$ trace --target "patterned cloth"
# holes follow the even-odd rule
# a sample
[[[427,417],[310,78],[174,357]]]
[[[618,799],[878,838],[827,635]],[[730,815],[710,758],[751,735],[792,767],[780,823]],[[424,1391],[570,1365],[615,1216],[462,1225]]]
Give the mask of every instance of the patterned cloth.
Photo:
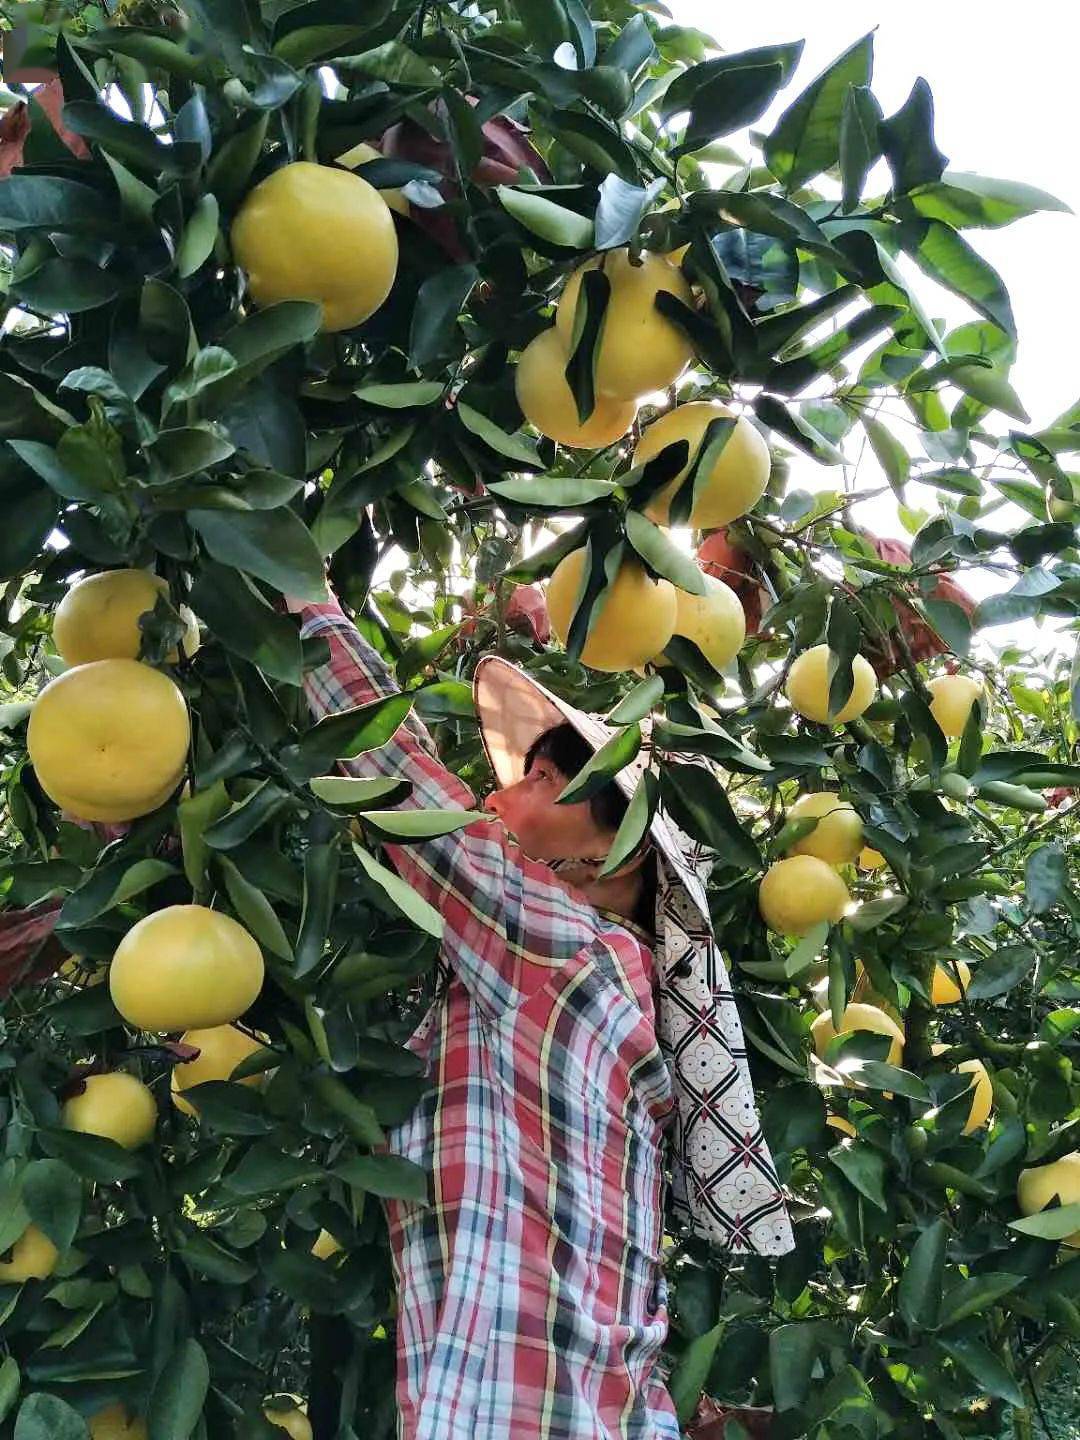
[[[384,1150],[410,1158],[432,1173],[431,1204],[385,1200],[399,1299],[397,1397],[402,1440],[678,1440],[676,1413],[656,1363],[668,1330],[667,1287],[660,1260],[664,1218],[664,1129],[674,1123],[717,1164],[743,1100],[741,1073],[695,1115],[677,1107],[673,1070],[696,1074],[695,1088],[705,1091],[694,1038],[702,1023],[692,988],[659,1039],[653,998],[654,960],[648,945],[625,924],[604,916],[516,847],[498,821],[486,819],[422,845],[385,847],[399,874],[441,912],[444,924],[439,994],[407,1045],[427,1062],[431,1085],[408,1120],[388,1132]],[[315,717],[369,702],[395,688],[380,659],[333,603],[305,608],[302,634],[326,639],[332,658],[308,676],[304,687]],[[409,808],[474,808],[473,793],[439,763],[424,727],[411,718],[385,747],[342,765],[351,774],[396,776],[413,782]],[[665,972],[684,962],[695,928],[661,878],[659,903],[671,909],[681,938],[660,957]],[[774,1175],[766,1149],[745,1146],[727,1155],[732,1196],[763,1168]],[[739,1212],[729,1234],[749,1249],[761,1228]]]

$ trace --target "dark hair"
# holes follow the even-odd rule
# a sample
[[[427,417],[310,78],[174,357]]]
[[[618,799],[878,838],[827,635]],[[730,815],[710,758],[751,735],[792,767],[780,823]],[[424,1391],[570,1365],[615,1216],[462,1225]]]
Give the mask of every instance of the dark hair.
[[[593,749],[569,722],[564,722],[543,732],[530,746],[525,757],[524,770],[527,775],[536,760],[540,758],[549,760],[568,780],[573,778],[594,755]],[[628,801],[616,783],[611,781],[589,799],[589,803],[593,819],[599,827],[612,832],[617,830],[626,812]]]

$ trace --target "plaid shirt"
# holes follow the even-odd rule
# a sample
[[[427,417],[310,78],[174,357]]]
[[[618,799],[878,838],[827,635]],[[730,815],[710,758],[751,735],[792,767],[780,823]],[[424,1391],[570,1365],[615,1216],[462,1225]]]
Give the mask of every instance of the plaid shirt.
[[[385,1149],[419,1163],[433,1175],[431,1204],[385,1200],[399,1297],[397,1371],[400,1440],[679,1440],[680,1426],[656,1363],[668,1329],[667,1286],[661,1267],[663,1209],[662,1136],[673,1109],[673,1085],[656,1037],[650,949],[559,883],[548,867],[524,857],[498,821],[483,819],[448,837],[386,848],[396,869],[444,918],[442,961],[448,983],[407,1044],[427,1061],[431,1084],[410,1119],[389,1131]],[[381,660],[334,603],[305,608],[302,634],[326,639],[332,659],[306,677],[305,692],[315,717],[364,704],[396,689]],[[387,745],[341,766],[351,774],[396,776],[412,782],[411,807],[474,808],[474,794],[439,762],[424,726],[410,718]]]

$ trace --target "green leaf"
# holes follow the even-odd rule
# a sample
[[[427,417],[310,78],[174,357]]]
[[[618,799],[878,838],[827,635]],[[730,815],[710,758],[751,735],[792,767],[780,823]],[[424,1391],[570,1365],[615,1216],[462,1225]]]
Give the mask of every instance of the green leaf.
[[[839,134],[839,162],[842,180],[842,213],[848,214],[858,207],[867,176],[882,152],[878,126],[882,118],[882,108],[867,85],[849,85],[844,97]]]
[[[13,1356],[9,1355],[0,1364],[0,1421],[6,1419],[19,1394],[20,1386],[20,1373],[18,1363]]]
[[[318,775],[339,759],[350,759],[386,744],[409,714],[412,703],[410,695],[395,692],[370,703],[350,710],[328,715],[307,731],[298,744],[282,751],[282,759],[289,769],[306,780]]]
[[[822,72],[783,113],[764,143],[765,161],[771,171],[789,191],[835,165],[839,158],[840,126],[844,102],[849,86],[869,86],[873,61],[873,34],[868,34],[854,44]]]
[[[614,725],[628,725],[645,718],[661,700],[664,694],[664,685],[660,676],[652,675],[646,679],[639,681],[607,717],[608,723]]]
[[[64,499],[92,503],[100,501],[106,492],[103,478],[86,479],[79,472],[65,464],[58,450],[47,444],[38,441],[10,439],[8,443],[12,451],[58,495]]]
[[[99,1035],[104,1031],[122,1026],[123,1021],[113,1005],[108,985],[89,986],[50,1005],[47,1013],[52,1024],[66,1035]]]
[[[80,182],[56,177],[23,174],[0,180],[0,232],[35,231],[112,235],[117,232],[117,219],[113,204],[105,193]]]
[[[176,867],[164,861],[152,859],[144,859],[131,864],[124,858],[110,863],[94,871],[84,883],[68,897],[61,910],[57,925],[58,929],[76,929],[86,925],[107,911],[144,892],[168,877],[176,874]]]
[[[85,1178],[104,1183],[113,1183],[131,1178],[141,1171],[142,1163],[136,1156],[113,1141],[96,1135],[59,1129],[39,1130],[42,1148],[61,1160]]]
[[[243,1285],[256,1274],[256,1266],[252,1263],[241,1259],[228,1249],[214,1241],[210,1236],[199,1233],[185,1235],[178,1251],[180,1258],[196,1274],[225,1285]],[[203,1087],[196,1086],[184,1096],[190,1099]],[[199,1105],[201,1120],[207,1119],[204,1107]]]
[[[668,1383],[668,1390],[675,1405],[680,1425],[686,1426],[690,1424],[727,1324],[724,1320],[704,1334],[692,1339],[681,1355]]]
[[[188,518],[213,559],[263,580],[285,594],[316,602],[325,599],[326,585],[322,558],[307,528],[295,513],[286,507],[268,511],[223,511],[203,509],[188,510]]]
[[[406,798],[411,788],[409,782],[392,777],[377,777],[362,778],[347,776],[327,775],[308,779],[308,786],[315,795],[325,803],[333,807],[353,812],[369,808],[373,801],[381,800],[388,804]]]
[[[909,477],[911,460],[902,443],[883,422],[869,415],[863,415],[862,422],[872,449],[894,492],[899,493]]]
[[[502,481],[488,481],[487,488],[499,497],[534,509],[577,510],[611,497],[618,489],[618,482],[586,476],[565,476],[545,474],[541,476],[518,476]]]
[[[333,1174],[352,1187],[380,1196],[425,1204],[429,1203],[429,1173],[408,1159],[397,1155],[372,1155],[353,1158],[336,1167]]]
[[[1030,418],[1016,392],[1000,370],[996,366],[963,365],[950,369],[949,381],[981,403],[1023,423],[1028,423]]]
[[[218,854],[215,860],[223,875],[229,900],[238,917],[263,948],[292,966],[294,960],[293,951],[278,916],[262,891],[248,881],[233,862],[226,855]]]
[[[784,85],[789,81],[801,58],[805,42],[799,41],[758,47],[701,61],[676,74],[660,99],[657,108],[665,118],[690,109],[699,90],[727,77],[734,71],[744,69],[755,70],[765,66],[775,65],[780,68]]]
[[[935,1344],[971,1375],[982,1392],[999,1398],[1022,1411],[1026,1409],[1026,1399],[1020,1385],[998,1357],[986,1346],[974,1338],[966,1337],[954,1339],[939,1339]]]
[[[58,1397],[42,1392],[29,1394],[20,1405],[13,1432],[13,1440],[87,1440],[88,1430],[86,1423],[80,1413]]]
[[[980,963],[974,971],[967,989],[968,999],[989,999],[1005,993],[1012,989],[1032,971],[1036,961],[1036,952],[1027,946],[1018,944],[999,948]]]
[[[213,422],[204,422],[188,427],[179,427],[161,431],[148,451],[169,480],[182,479],[209,468],[234,454],[236,446]]]
[[[934,113],[932,93],[926,80],[919,76],[902,108],[880,124],[880,136],[882,151],[892,173],[894,196],[903,195],[919,186],[939,180],[948,162],[934,142],[933,125]]]
[[[478,820],[490,820],[491,816],[482,811],[424,809],[404,810],[360,810],[355,813],[357,818],[380,839],[400,842],[423,841],[454,833]]]
[[[972,637],[972,624],[970,618],[960,606],[951,601],[929,597],[922,602],[922,607],[931,625],[955,654],[964,655],[969,651]]]
[[[43,1231],[62,1253],[67,1251],[75,1238],[82,1212],[82,1185],[78,1175],[59,1159],[32,1160],[23,1171],[21,1199],[32,1221]]]
[[[454,352],[457,321],[473,289],[480,279],[478,268],[470,263],[441,268],[424,281],[418,292],[412,318],[408,346],[409,359],[413,367],[419,369]]]
[[[584,271],[578,292],[565,371],[565,378],[575,401],[579,422],[583,424],[594,412],[596,401],[596,371],[604,323],[611,294],[611,282],[602,268],[589,268]]]
[[[409,885],[393,871],[384,866],[360,846],[354,844],[353,849],[367,875],[387,896],[395,906],[417,926],[440,940],[443,933],[443,923],[441,915]]]
[[[472,407],[459,400],[455,410],[464,427],[496,453],[530,469],[541,469],[541,462],[533,446],[523,438],[511,435]]]
[[[237,1195],[247,1197],[268,1194],[317,1181],[325,1175],[323,1168],[312,1160],[288,1154],[279,1149],[270,1141],[257,1142],[244,1152],[238,1164],[225,1178],[224,1183],[227,1189]]]
[[[650,570],[658,574],[689,594],[705,595],[706,587],[703,575],[695,560],[675,545],[664,530],[654,524],[637,510],[628,510],[625,515],[626,536],[631,545]]]
[[[948,1229],[943,1219],[935,1219],[922,1231],[911,1250],[897,1289],[897,1308],[913,1331],[932,1329],[938,1325],[941,1310]]]
[[[45,483],[13,464],[8,474],[4,456],[0,455],[0,508],[4,516],[4,523],[0,530],[0,580],[6,580],[20,574],[37,559],[58,518],[60,506],[57,494]]]
[[[898,236],[902,247],[928,276],[970,303],[977,311],[1015,339],[1016,329],[1008,294],[1000,277],[990,264],[977,254],[955,230],[939,221],[906,222],[898,228]]]
[[[759,394],[754,401],[754,411],[768,428],[775,430],[801,450],[810,455],[821,463],[829,465],[841,465],[845,463],[843,453],[807,421],[777,398],[769,395]]]
[[[308,26],[291,31],[274,44],[273,54],[297,70],[303,70],[314,61],[327,59],[340,54],[345,48],[364,35],[368,27],[363,24],[325,24]]]
[[[921,187],[908,197],[909,204],[920,214],[929,219],[942,221],[956,228],[980,227],[996,228],[1041,211],[1072,213],[1070,207],[1055,197],[1023,182],[1000,180],[960,171],[946,171],[939,181]]]
[[[203,834],[204,843],[215,851],[234,849],[249,839],[273,819],[290,801],[289,793],[268,779],[264,779],[245,797],[231,806],[227,813],[205,828]]]
[[[717,76],[699,87],[693,97],[690,116],[683,137],[671,153],[676,157],[699,151],[717,139],[751,124],[762,116],[785,81],[784,69],[779,63],[764,63],[756,65],[744,65]]]
[[[556,797],[556,803],[567,804],[581,802],[598,793],[614,780],[615,776],[635,759],[641,747],[641,731],[638,723],[632,723],[614,734],[598,749]]]
[[[382,408],[400,409],[427,406],[433,404],[443,396],[446,386],[440,381],[419,381],[402,383],[365,385],[356,389],[353,394],[364,403]]]
[[[166,416],[174,406],[193,399],[204,390],[236,369],[237,361],[229,351],[217,346],[207,346],[197,352],[188,366],[166,387],[162,400],[162,414]]]
[[[794,1322],[779,1325],[769,1334],[769,1367],[776,1409],[781,1413],[801,1406],[809,1394],[812,1370],[822,1344],[821,1326],[814,1322]]]
[[[216,196],[221,205],[228,209],[234,205],[247,189],[252,173],[262,151],[269,123],[269,111],[263,111],[254,116],[246,126],[230,136],[213,156],[207,169],[206,182],[207,190]]]
[[[231,806],[223,780],[217,780],[207,788],[195,791],[177,804],[178,821],[180,826],[184,873],[194,892],[201,894],[205,891],[210,851],[204,840],[204,833],[207,827],[226,813]]]
[[[627,245],[636,237],[642,220],[650,206],[667,183],[661,176],[643,188],[629,183],[612,173],[600,185],[600,198],[595,217],[594,245],[597,250],[603,251]]]
[[[400,41],[392,40],[361,53],[337,58],[336,63],[342,70],[358,73],[394,86],[422,89],[441,86],[442,76]]]
[[[209,1388],[210,1372],[205,1353],[197,1341],[189,1338],[180,1344],[162,1370],[151,1395],[147,1413],[148,1440],[188,1440],[199,1422]]]
[[[842,1143],[829,1152],[829,1159],[853,1186],[883,1213],[888,1211],[888,1203],[886,1193],[886,1166],[883,1157],[868,1145],[855,1141]]]
[[[173,178],[188,175],[198,168],[201,158],[198,147],[189,142],[181,141],[167,145],[157,140],[148,127],[136,121],[127,120],[105,104],[75,100],[64,105],[62,113],[63,123],[71,130],[134,167],[155,176],[163,175]]]
[[[185,280],[197,272],[213,252],[218,233],[219,209],[217,198],[211,193],[205,193],[199,197],[185,226],[176,252],[176,268],[180,277]]]
[[[959,1280],[945,1293],[940,1322],[943,1329],[956,1324],[995,1305],[1001,1298],[1025,1282],[1024,1276],[1003,1272],[983,1272]]]
[[[47,260],[35,269],[11,282],[10,293],[31,308],[52,314],[78,314],[101,307],[116,299],[121,289],[119,280],[115,275],[87,261],[56,258]]]
[[[652,771],[644,771],[630,800],[605,861],[597,875],[602,878],[615,872],[638,851],[649,832],[659,801],[659,780]]]
[[[1007,1222],[1009,1228],[1023,1234],[1043,1239],[1056,1241],[1065,1239],[1080,1228],[1080,1203],[1070,1203],[1043,1210],[1036,1214]]]
[[[725,790],[714,774],[700,765],[687,765],[667,761],[661,766],[660,789],[662,801],[675,823],[694,839],[714,849],[727,864],[755,871],[762,869],[763,860],[757,845],[738,820]]]
[[[837,592],[830,601],[827,631],[829,688],[828,709],[830,717],[838,715],[850,699],[854,685],[853,660],[860,652],[862,634],[858,619],[850,605]]]
[[[1055,844],[1045,844],[1032,851],[1025,860],[1024,874],[1026,906],[1032,914],[1041,914],[1053,908],[1063,896],[1068,880],[1068,871],[1064,852]]]
[[[501,185],[496,187],[497,197],[505,209],[524,229],[550,243],[578,250],[584,250],[593,246],[594,226],[591,220],[550,200],[536,192]]]
[[[282,614],[266,603],[256,588],[237,570],[204,557],[191,596],[192,605],[215,638],[228,650],[252,662],[266,675],[296,687],[302,683],[302,653],[298,627],[293,617]]]
[[[299,978],[314,969],[323,957],[335,904],[340,866],[340,848],[336,842],[309,845],[304,853],[304,878],[303,901],[300,928],[295,949],[295,973]]]

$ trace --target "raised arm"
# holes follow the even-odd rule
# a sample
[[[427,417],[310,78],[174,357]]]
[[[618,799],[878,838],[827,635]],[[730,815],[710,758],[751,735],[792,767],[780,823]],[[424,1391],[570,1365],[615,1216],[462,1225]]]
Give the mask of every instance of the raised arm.
[[[598,938],[597,919],[593,909],[572,899],[545,865],[527,859],[511,841],[500,821],[484,818],[455,833],[418,844],[385,846],[397,872],[441,913],[444,923],[444,952],[457,973],[492,1019],[520,1004],[544,984],[553,970]],[[329,644],[330,660],[307,675],[304,691],[315,718],[367,704],[397,689],[381,658],[334,601],[300,608],[303,637],[319,636]],[[390,776],[410,781],[414,790],[400,808],[473,808],[476,801],[470,789],[438,760],[426,728],[411,716],[385,746],[340,764],[345,772],[361,776]]]

